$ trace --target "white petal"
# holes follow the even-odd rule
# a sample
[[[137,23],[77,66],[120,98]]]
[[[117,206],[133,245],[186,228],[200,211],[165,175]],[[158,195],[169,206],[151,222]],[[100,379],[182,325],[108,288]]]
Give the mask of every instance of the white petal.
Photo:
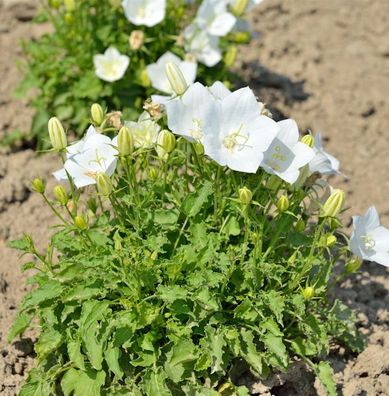
[[[219,15],[213,20],[208,29],[209,34],[216,36],[224,36],[230,32],[235,24],[236,20],[236,19],[232,14],[228,12],[224,12],[224,13]]]
[[[380,251],[389,252],[389,229],[386,228],[382,226],[380,226],[372,230],[369,234],[369,236],[371,236],[375,243],[374,250],[376,251]]]
[[[65,162],[65,168],[71,176],[73,179],[73,181],[77,188],[79,188],[96,183],[95,179],[86,175],[87,170],[75,162],[71,159]]]
[[[209,87],[210,92],[218,99],[221,100],[225,98],[227,96],[231,94],[231,92],[222,82],[218,81],[217,81],[213,83],[213,85]]]
[[[371,206],[367,211],[363,219],[367,231],[372,230],[380,226],[379,216],[375,206]]]
[[[377,252],[377,253],[373,255],[368,259],[371,261],[373,261],[384,266],[389,267],[389,252]]]
[[[68,176],[67,176],[65,168],[62,168],[57,171],[53,172],[53,175],[58,181],[63,182],[68,181]]]
[[[285,119],[287,120],[282,120],[277,123],[280,129],[280,130],[277,135],[277,137],[287,145],[292,148],[298,141],[299,137],[299,132],[297,124],[294,119]]]
[[[299,169],[309,163],[314,158],[315,154],[313,150],[305,144],[300,142],[297,142],[294,146],[292,150],[294,153],[295,157],[291,165],[296,168]]]

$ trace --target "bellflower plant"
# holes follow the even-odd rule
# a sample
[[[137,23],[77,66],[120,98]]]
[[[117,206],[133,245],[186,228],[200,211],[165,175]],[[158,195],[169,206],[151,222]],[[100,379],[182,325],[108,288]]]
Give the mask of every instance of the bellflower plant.
[[[160,93],[171,95],[163,69],[163,63],[168,61],[176,63],[182,70],[188,84],[198,81],[204,84],[211,84],[214,80],[233,81],[236,77],[229,69],[234,63],[238,45],[250,41],[251,33],[245,28],[242,32],[234,13],[234,4],[219,0],[197,0],[191,3],[184,0],[85,0],[81,1],[43,0],[41,13],[36,19],[37,23],[50,22],[54,31],[23,44],[26,60],[23,71],[25,76],[16,93],[23,98],[28,97],[31,105],[36,109],[30,132],[25,136],[29,139],[36,139],[38,149],[48,149],[44,131],[49,118],[54,114],[61,118],[66,129],[70,129],[78,136],[87,127],[90,120],[87,110],[93,102],[99,101],[102,108],[120,108],[127,120],[135,121],[143,111],[143,103],[149,97]],[[17,141],[21,136],[21,132],[11,134]],[[34,96],[26,95],[34,88]],[[239,20],[246,17],[246,8]],[[160,101],[167,99],[159,96]]]
[[[309,138],[300,138],[294,120],[273,121],[248,87],[231,92],[219,82],[208,87],[198,83],[192,84],[181,94],[173,97],[162,107],[147,102],[147,110],[137,122],[126,120],[124,115],[113,124],[108,120],[113,117],[96,104],[91,107],[92,124],[83,140],[70,145],[58,118],[48,124],[53,148],[63,159],[66,179],[50,193],[42,179],[36,177],[31,186],[51,208],[59,223],[46,252],[38,251],[31,237],[26,235],[10,245],[31,256],[23,268],[35,270],[28,283],[37,285],[24,298],[9,336],[10,341],[32,326],[38,327],[40,332],[35,348],[37,362],[21,391],[21,395],[164,395],[250,395],[242,377],[265,378],[280,371],[288,371],[299,359],[315,372],[330,396],[337,394],[330,364],[325,359],[335,340],[356,353],[363,349],[363,340],[355,327],[355,316],[351,309],[331,296],[331,289],[338,280],[357,270],[361,262],[351,254],[386,265],[389,254],[389,230],[380,225],[374,207],[364,216],[354,218],[354,232],[349,243],[342,232],[340,215],[345,208],[345,193],[336,188],[323,195],[318,191],[329,186],[318,172],[310,172],[308,164],[315,154]],[[182,76],[178,68],[168,68],[167,78],[173,87]],[[340,276],[334,276],[333,269],[337,263],[344,266]],[[300,177],[303,168],[307,175]]]

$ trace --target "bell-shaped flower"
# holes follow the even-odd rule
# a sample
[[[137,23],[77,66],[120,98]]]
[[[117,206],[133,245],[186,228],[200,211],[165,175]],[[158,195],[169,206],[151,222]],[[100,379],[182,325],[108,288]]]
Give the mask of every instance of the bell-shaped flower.
[[[217,120],[216,116],[217,108],[217,104],[215,99],[206,87],[197,82],[188,88],[186,92],[179,98],[169,101],[165,103],[169,129],[176,134],[181,135],[192,141],[196,141],[203,143],[205,133],[217,128]]]
[[[149,27],[155,26],[161,22],[165,18],[166,6],[166,0],[123,0],[122,5],[126,18],[132,23],[137,26],[142,25]]]
[[[213,36],[224,36],[230,32],[234,25],[236,21],[236,19],[234,15],[227,11],[227,4],[225,1],[215,0],[203,0],[198,10],[194,23],[202,30]]]
[[[95,70],[96,75],[101,79],[108,82],[113,82],[121,79],[124,75],[128,67],[130,62],[130,58],[128,56],[120,54],[120,52],[114,47],[109,47],[103,54],[99,54],[95,55],[93,59]]]
[[[375,262],[385,266],[389,266],[389,229],[386,228],[380,225],[379,217],[376,209],[373,205],[366,212],[365,216],[353,216],[353,232],[350,239],[350,248],[353,253],[363,259]]]
[[[129,128],[134,139],[134,146],[137,148],[153,148],[157,140],[160,127],[151,117],[149,113],[143,112],[139,117],[138,121],[126,121],[124,125]]]
[[[219,63],[222,58],[221,51],[219,47],[219,39],[217,36],[213,36],[207,33],[207,31],[200,29],[196,24],[191,24],[186,28],[184,32],[185,46],[185,50],[189,53],[193,55],[198,61],[204,64],[209,67],[212,67]]]
[[[314,157],[309,164],[309,168],[311,172],[318,172],[323,175],[331,175],[335,174],[339,175],[343,174],[339,170],[339,161],[335,157],[328,153],[324,151],[321,139],[321,135],[318,133],[315,137],[315,141],[313,149],[315,153]]]
[[[105,173],[110,177],[115,172],[118,151],[115,147],[115,141],[104,135],[95,133],[91,133],[83,142],[78,144],[78,148],[73,146],[71,150],[75,149],[75,153],[69,155],[64,165],[65,170],[73,180],[76,187],[79,188],[96,183],[96,178],[99,173]]]
[[[257,101],[254,94],[250,88],[246,87],[238,90],[228,95],[223,100],[216,100],[217,108],[218,111],[212,116],[217,119],[217,127],[204,134],[204,145],[205,153],[220,165],[227,166],[233,170],[250,173],[255,173],[263,159],[263,154],[269,147],[276,135],[279,129],[276,122],[260,114]]]
[[[196,78],[197,67],[197,63],[189,61],[184,61],[174,54],[168,51],[159,58],[156,63],[149,64],[146,68],[152,86],[156,89],[162,92],[171,95],[175,94],[166,74],[166,64],[171,62],[178,66],[183,75],[186,82],[188,86],[192,84]]]
[[[264,153],[264,157],[261,166],[268,173],[277,175],[282,179],[291,184],[293,184],[298,178],[300,174],[300,168],[309,163],[314,156],[314,151],[304,143],[299,142],[299,134],[298,127],[295,121],[291,119],[287,119],[277,123],[279,130],[276,137],[272,142],[268,150]]]

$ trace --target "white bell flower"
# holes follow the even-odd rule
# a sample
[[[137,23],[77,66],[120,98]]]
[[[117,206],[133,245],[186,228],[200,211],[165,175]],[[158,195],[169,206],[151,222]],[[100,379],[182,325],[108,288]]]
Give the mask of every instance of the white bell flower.
[[[309,168],[311,172],[318,172],[323,175],[330,175],[335,174],[340,175],[342,174],[339,170],[340,165],[338,160],[330,154],[324,151],[321,139],[321,135],[318,133],[315,137],[315,141],[313,149],[315,153],[314,157],[309,164]]]
[[[103,54],[99,54],[95,55],[93,59],[95,70],[96,75],[101,79],[108,82],[113,82],[121,79],[124,75],[128,67],[130,62],[130,58],[128,56],[120,54],[120,52],[114,47],[109,47]]]
[[[232,93],[222,82],[218,81],[215,82],[211,85],[213,86],[208,87],[209,90],[214,97],[219,100],[223,100],[226,97]]]
[[[217,127],[217,120],[216,116],[217,110],[217,104],[215,99],[206,87],[197,82],[188,88],[186,92],[179,98],[169,101],[165,103],[169,129],[174,133],[185,137],[191,141],[197,141],[203,143],[204,135]]]
[[[54,176],[60,181],[67,180],[66,172],[70,175],[76,187],[79,188],[96,183],[96,176],[100,173],[105,173],[110,177],[115,172],[118,151],[115,147],[115,141],[104,135],[97,133],[90,128],[86,137],[81,141],[69,147],[66,161],[64,165],[64,169],[54,173]]]
[[[184,31],[185,46],[185,50],[189,53],[193,55],[198,61],[209,67],[212,67],[219,63],[222,58],[221,51],[219,47],[219,38],[211,35],[194,24],[190,24]]]
[[[182,60],[177,56],[169,51],[168,51],[159,58],[156,63],[149,64],[146,68],[152,86],[156,89],[167,94],[173,95],[174,93],[165,71],[166,63],[171,62],[178,66],[184,77],[187,85],[192,85],[196,78],[197,67],[197,63],[188,61]]]
[[[264,154],[263,162],[261,163],[261,167],[267,172],[278,176],[282,179],[291,184],[293,184],[298,178],[300,174],[300,169],[311,161],[315,154],[313,150],[304,143],[299,142],[299,134],[298,127],[295,121],[291,119],[287,119],[277,123],[279,130],[276,137],[272,142],[269,148]]]
[[[260,114],[257,101],[254,94],[250,88],[246,87],[238,90],[228,95],[223,100],[215,100],[218,110],[213,117],[217,119],[217,128],[210,129],[209,133],[205,133],[204,140],[204,149],[206,154],[220,165],[227,166],[233,170],[250,173],[255,173],[263,159],[263,154],[269,147],[276,135],[279,129],[276,122]]]
[[[134,138],[134,146],[137,148],[150,148],[154,147],[155,143],[157,142],[158,134],[161,128],[151,117],[149,113],[143,112],[139,117],[138,121],[126,121],[125,124],[130,130]]]
[[[142,25],[149,27],[155,26],[161,22],[165,18],[166,6],[166,0],[123,0],[122,5],[126,18],[132,23],[137,26]]]
[[[235,24],[236,20],[234,15],[227,11],[227,4],[225,1],[215,0],[203,0],[199,8],[194,22],[200,29],[208,33],[209,35],[222,37],[229,33],[232,29]]]
[[[366,212],[365,216],[353,216],[353,232],[350,239],[350,248],[353,253],[365,260],[373,261],[384,266],[389,266],[389,229],[386,228],[380,225],[379,217],[376,209],[373,205]]]

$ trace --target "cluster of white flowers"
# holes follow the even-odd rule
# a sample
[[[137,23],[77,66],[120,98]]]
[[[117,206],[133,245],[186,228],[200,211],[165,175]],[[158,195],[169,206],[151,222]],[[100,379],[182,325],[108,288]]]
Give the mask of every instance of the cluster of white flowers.
[[[225,36],[234,29],[239,30],[248,30],[246,21],[241,18],[242,15],[264,0],[203,0],[192,23],[184,29],[183,35],[185,50],[192,61],[181,61],[177,56],[175,62],[180,66],[189,84],[194,82],[197,68],[195,60],[209,67],[215,66],[222,58],[222,52],[219,45],[220,38]],[[164,20],[166,12],[166,0],[123,0],[122,5],[125,16],[133,25],[140,26],[153,27]],[[122,79],[130,63],[130,58],[126,55],[120,54],[116,47],[110,47],[102,54],[94,55],[94,63],[96,75],[101,79],[108,82],[112,82]],[[161,69],[166,61],[172,61],[173,53],[167,52],[154,64],[148,65],[147,70],[153,87],[165,93],[170,93],[170,87]],[[133,31],[138,33],[143,31]]]

